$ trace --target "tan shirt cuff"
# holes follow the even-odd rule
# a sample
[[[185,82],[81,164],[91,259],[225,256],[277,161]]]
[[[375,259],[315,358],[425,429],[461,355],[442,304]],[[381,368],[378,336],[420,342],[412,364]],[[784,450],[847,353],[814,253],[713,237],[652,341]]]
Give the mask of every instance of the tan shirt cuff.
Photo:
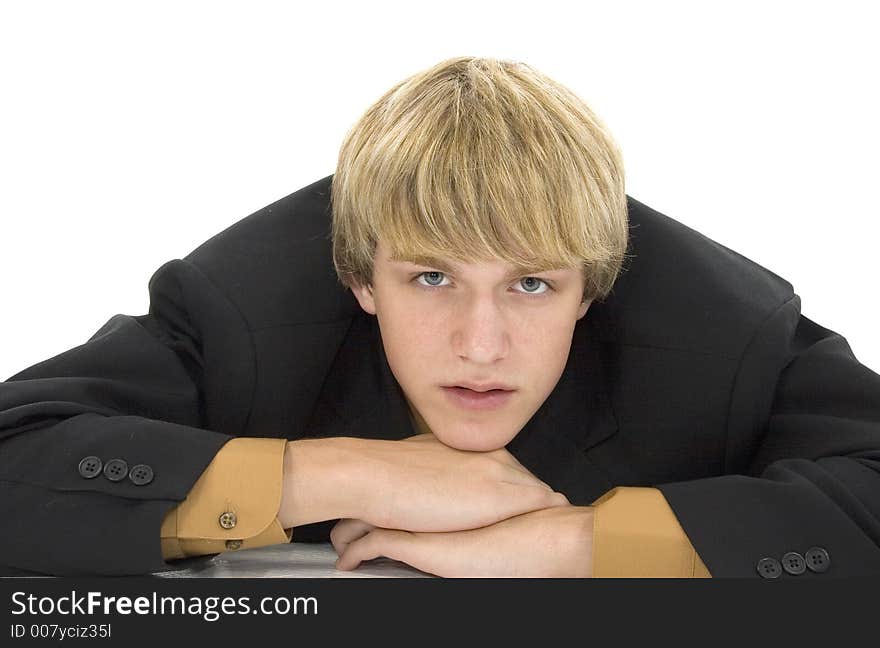
[[[591,503],[594,508],[593,533],[593,576],[617,578],[707,578],[712,576],[693,547],[660,490],[647,487],[615,487]]]
[[[199,478],[185,499],[165,514],[161,527],[160,538],[163,559],[168,560],[288,542],[292,536],[292,529],[283,529],[277,518],[281,501],[284,453],[287,441],[283,439],[251,438],[234,438],[225,444]]]

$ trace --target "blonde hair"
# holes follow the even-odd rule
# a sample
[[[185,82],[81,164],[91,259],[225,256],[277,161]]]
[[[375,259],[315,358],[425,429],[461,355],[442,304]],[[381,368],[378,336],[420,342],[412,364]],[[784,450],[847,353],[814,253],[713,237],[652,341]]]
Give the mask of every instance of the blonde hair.
[[[628,240],[627,208],[621,152],[603,124],[577,95],[524,63],[487,58],[456,57],[441,62],[396,84],[369,108],[344,138],[331,188],[333,262],[339,280],[344,286],[371,285],[375,246],[380,237],[388,245],[394,259],[414,260],[449,257],[462,262],[504,260],[525,273],[560,268],[581,268],[584,278],[584,300],[604,299],[621,271]]]

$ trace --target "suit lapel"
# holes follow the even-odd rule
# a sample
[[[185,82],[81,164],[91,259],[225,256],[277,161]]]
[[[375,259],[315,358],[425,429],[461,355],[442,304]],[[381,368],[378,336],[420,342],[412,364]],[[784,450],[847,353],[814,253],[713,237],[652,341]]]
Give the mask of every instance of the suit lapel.
[[[398,440],[415,434],[404,395],[387,362],[376,317],[359,313],[352,318],[351,324],[324,383],[308,427],[307,436],[326,437],[346,436],[377,439]]]
[[[567,364],[557,385],[539,409],[506,448],[534,474],[556,490],[565,493],[573,505],[587,505],[613,486],[609,480],[586,456],[587,450],[616,434],[618,427],[606,389],[607,368],[596,328],[592,310],[576,326]]]
[[[617,425],[606,390],[607,370],[592,311],[576,325],[567,364],[554,390],[507,448],[524,466],[555,489],[566,494],[573,505],[588,504],[612,487],[610,481],[586,456],[586,451],[617,432]],[[365,438],[398,440],[417,434],[405,397],[387,362],[376,317],[358,314],[354,317],[323,386],[308,428],[308,436],[319,437],[349,436]]]

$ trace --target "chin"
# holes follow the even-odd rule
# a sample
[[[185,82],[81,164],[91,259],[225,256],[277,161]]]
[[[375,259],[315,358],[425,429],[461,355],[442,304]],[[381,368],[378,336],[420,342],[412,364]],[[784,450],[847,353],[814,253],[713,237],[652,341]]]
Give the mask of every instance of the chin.
[[[512,440],[513,436],[509,435],[490,434],[470,431],[444,431],[439,433],[435,433],[436,438],[444,444],[454,449],[471,451],[488,452],[503,448]]]

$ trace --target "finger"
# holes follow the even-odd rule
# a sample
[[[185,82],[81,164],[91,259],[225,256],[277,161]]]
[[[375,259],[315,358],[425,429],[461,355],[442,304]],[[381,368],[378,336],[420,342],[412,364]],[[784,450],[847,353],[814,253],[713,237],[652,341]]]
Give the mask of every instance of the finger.
[[[555,506],[569,506],[571,505],[569,500],[565,494],[560,492],[554,492],[554,499],[559,502]]]
[[[507,463],[508,466],[513,469],[525,474],[525,479],[524,481],[522,475],[517,475],[519,478],[519,483],[529,483],[542,486],[550,491],[554,490],[547,484],[535,475],[520,462],[519,462],[517,458],[505,450],[501,450],[505,454],[501,456]]]
[[[403,562],[407,562],[405,557],[408,553],[407,545],[412,543],[414,534],[404,531],[379,528],[375,528],[364,536],[348,544],[345,550],[336,561],[336,568],[345,571],[352,570],[359,566],[362,561],[371,560],[382,556]]]
[[[403,441],[425,441],[434,440],[435,436],[431,433],[423,433],[404,438]]]
[[[330,535],[331,542],[338,555],[342,554],[349,543],[362,537],[374,528],[371,524],[359,519],[341,519],[332,529]]]
[[[504,464],[503,476],[499,482],[515,485],[533,487],[540,487],[549,491],[553,490],[551,487],[526,469],[521,467],[521,469],[509,464]]]
[[[548,487],[503,483],[498,485],[498,496],[504,504],[498,508],[506,513],[501,519],[528,512],[553,507],[568,505],[568,499],[564,494],[554,491]]]
[[[519,469],[531,473],[516,457],[505,448],[500,449],[493,452],[499,460]]]

